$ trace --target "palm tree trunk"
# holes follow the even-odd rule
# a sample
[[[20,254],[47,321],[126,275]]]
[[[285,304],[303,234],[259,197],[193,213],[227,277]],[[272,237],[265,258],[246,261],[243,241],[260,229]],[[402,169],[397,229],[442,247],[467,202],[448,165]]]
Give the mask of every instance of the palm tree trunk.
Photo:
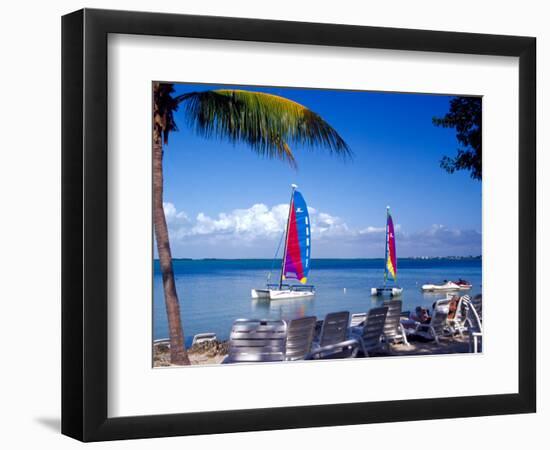
[[[153,142],[153,203],[154,225],[159,258],[163,281],[164,293],[168,321],[170,340],[170,349],[171,363],[175,365],[189,365],[190,363],[184,343],[184,335],[181,322],[179,302],[175,285],[175,281],[167,225],[163,207],[163,153],[161,137],[158,133],[154,133]]]

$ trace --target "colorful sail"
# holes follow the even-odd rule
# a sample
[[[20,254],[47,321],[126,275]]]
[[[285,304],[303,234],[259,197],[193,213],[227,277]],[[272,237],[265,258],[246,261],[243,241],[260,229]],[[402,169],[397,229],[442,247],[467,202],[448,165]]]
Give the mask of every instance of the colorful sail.
[[[307,278],[310,267],[310,251],[311,247],[310,230],[310,221],[306,203],[303,197],[299,192],[294,190],[290,204],[287,234],[282,279],[297,279],[303,284],[307,283]]]
[[[397,262],[395,242],[395,237],[393,221],[391,215],[388,210],[387,217],[386,240],[386,267],[387,271],[393,278],[395,282],[397,279]]]

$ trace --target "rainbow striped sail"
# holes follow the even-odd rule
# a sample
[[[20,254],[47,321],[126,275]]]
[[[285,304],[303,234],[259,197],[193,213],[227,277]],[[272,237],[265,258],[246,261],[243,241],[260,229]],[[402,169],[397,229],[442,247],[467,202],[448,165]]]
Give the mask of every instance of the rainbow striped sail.
[[[283,260],[282,275],[282,280],[291,279],[297,279],[303,284],[307,283],[307,279],[310,267],[310,253],[311,247],[310,224],[309,216],[307,206],[301,193],[293,188],[290,204],[286,239],[285,252]]]
[[[397,281],[397,262],[395,240],[395,235],[393,222],[391,214],[389,212],[389,206],[387,209],[386,242],[386,259],[385,276],[384,280],[386,281],[389,273],[392,277],[395,282]]]

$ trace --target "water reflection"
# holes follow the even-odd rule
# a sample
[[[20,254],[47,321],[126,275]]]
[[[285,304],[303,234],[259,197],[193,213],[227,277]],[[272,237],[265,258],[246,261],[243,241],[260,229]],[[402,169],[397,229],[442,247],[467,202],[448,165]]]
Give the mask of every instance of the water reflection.
[[[252,300],[252,309],[257,317],[260,318],[267,317],[288,320],[304,317],[309,315],[313,315],[313,311],[315,311],[315,297],[305,297],[300,299],[280,299],[276,300],[262,299],[256,299]]]

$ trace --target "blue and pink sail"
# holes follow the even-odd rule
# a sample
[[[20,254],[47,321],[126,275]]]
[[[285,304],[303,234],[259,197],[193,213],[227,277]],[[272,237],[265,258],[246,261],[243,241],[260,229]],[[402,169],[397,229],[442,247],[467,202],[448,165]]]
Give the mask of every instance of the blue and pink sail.
[[[307,283],[310,266],[311,238],[310,225],[310,221],[306,203],[300,192],[293,190],[290,203],[284,259],[282,270],[282,280],[291,279],[295,279],[303,284]]]

